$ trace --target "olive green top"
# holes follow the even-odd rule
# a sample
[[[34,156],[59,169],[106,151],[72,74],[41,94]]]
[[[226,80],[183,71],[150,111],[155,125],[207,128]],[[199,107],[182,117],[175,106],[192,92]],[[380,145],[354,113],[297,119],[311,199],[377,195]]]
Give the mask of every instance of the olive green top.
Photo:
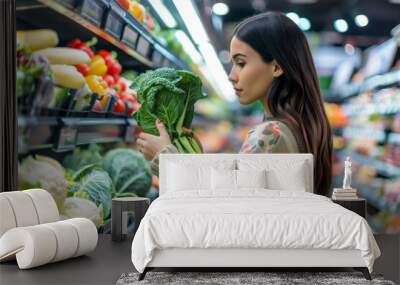
[[[269,113],[265,112],[263,122],[255,126],[250,129],[244,142],[239,152],[240,153],[300,153],[301,148],[293,133],[286,124],[272,117]],[[164,153],[179,153],[175,146],[171,144],[169,144],[156,154],[151,163],[151,168],[154,175],[158,176],[159,172],[159,154]]]

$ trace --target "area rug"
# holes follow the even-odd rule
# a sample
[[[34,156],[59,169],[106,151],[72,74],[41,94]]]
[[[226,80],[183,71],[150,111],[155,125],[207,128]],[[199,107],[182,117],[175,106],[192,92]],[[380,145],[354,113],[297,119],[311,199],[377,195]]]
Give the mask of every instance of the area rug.
[[[157,272],[151,271],[146,274],[145,280],[138,281],[139,273],[132,273],[122,274],[116,284],[118,285],[151,284],[163,285],[164,284],[175,285],[198,284],[228,285],[263,284],[279,284],[286,285],[309,284],[334,285],[332,284],[349,285],[365,284],[394,285],[396,283],[384,279],[382,275],[372,274],[373,281],[366,280],[361,272]]]

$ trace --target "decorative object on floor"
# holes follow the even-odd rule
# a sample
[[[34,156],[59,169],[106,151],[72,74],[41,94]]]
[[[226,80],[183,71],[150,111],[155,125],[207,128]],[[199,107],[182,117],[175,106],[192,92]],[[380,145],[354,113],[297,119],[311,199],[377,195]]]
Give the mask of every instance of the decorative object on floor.
[[[351,171],[352,163],[351,159],[348,155],[344,163],[344,177],[343,184],[342,188],[334,188],[333,194],[332,195],[332,199],[335,200],[351,200],[358,199],[357,192],[357,190],[351,187],[351,183],[352,169]]]
[[[139,273],[134,273],[122,274],[115,285],[137,285],[154,284],[161,285],[166,284],[170,285],[179,284],[207,284],[220,285],[271,284],[322,284],[326,285],[333,284],[350,284],[354,285],[361,284],[392,285],[396,285],[392,281],[386,280],[380,275],[372,274],[373,281],[365,280],[361,272],[149,272],[144,280],[138,281]]]
[[[83,255],[95,249],[98,239],[97,229],[91,220],[84,218],[77,218],[60,221],[59,213],[55,202],[50,194],[46,191],[42,189],[30,189],[30,190],[6,192],[0,193],[0,210],[2,222],[0,224],[0,262],[16,259],[20,269],[26,269]]]
[[[128,234],[128,218],[131,214],[134,218],[135,227],[133,235],[135,233],[139,225],[141,220],[145,214],[150,204],[150,199],[141,197],[125,197],[121,198],[116,198],[112,200],[112,211],[111,215],[112,223],[112,229],[111,229],[113,241],[120,241],[125,240]]]
[[[345,208],[354,212],[361,216],[361,217],[366,218],[366,213],[367,211],[366,206],[367,208],[366,200],[362,198],[359,198],[351,200],[345,199],[334,199],[332,200],[333,202],[338,204]]]

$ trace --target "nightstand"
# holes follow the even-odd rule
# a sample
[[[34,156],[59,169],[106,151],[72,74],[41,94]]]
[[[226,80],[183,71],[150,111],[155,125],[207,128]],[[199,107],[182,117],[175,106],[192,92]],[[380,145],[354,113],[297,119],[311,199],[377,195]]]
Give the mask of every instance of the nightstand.
[[[111,229],[113,241],[122,241],[126,239],[129,234],[128,231],[128,220],[130,216],[134,218],[135,228],[133,234],[134,235],[150,204],[150,199],[142,197],[125,197],[123,198],[116,198],[112,199],[112,204],[111,223],[112,229]]]
[[[349,200],[334,200],[332,199],[333,202],[338,204],[345,208],[350,210],[358,214],[364,218],[366,218],[366,200],[362,198],[357,198],[359,199]]]

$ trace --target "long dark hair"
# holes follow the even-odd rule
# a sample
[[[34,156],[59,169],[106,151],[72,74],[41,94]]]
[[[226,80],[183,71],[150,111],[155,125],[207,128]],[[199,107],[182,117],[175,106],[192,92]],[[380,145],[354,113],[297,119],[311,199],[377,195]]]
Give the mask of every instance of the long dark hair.
[[[283,14],[275,12],[267,12],[249,18],[240,23],[234,30],[234,36],[246,43],[259,53],[265,63],[271,63],[274,59],[283,71],[282,75],[274,79],[267,96],[267,102],[269,110],[274,118],[283,122],[291,129],[302,147],[299,151],[314,154],[314,192],[323,195],[327,195],[331,185],[332,175],[331,169],[332,163],[332,144],[331,129],[324,109],[323,102],[320,92],[318,79],[310,50],[305,35],[293,21]]]

